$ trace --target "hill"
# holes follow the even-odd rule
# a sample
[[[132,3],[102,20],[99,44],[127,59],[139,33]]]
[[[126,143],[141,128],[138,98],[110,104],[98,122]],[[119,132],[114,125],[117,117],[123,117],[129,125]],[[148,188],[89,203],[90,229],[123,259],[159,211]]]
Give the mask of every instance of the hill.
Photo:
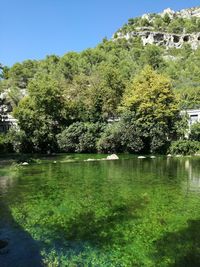
[[[139,18],[130,19],[128,23],[115,33],[111,40],[105,39],[93,49],[86,49],[80,53],[70,52],[61,57],[54,55],[47,56],[43,61],[27,60],[21,63],[16,63],[10,68],[1,65],[0,95],[2,124],[13,109],[13,114],[18,121],[20,129],[12,135],[16,139],[11,141],[17,151],[57,151],[58,145],[67,151],[92,152],[97,150],[97,142],[99,151],[138,151],[142,150],[151,151],[159,150],[177,132],[172,135],[174,124],[178,119],[177,110],[185,108],[200,108],[200,48],[197,44],[194,48],[191,42],[191,36],[198,36],[199,26],[199,7],[175,12],[169,9],[159,14],[146,14]],[[109,145],[123,136],[121,130],[126,128],[118,125],[113,129],[107,128],[108,120],[120,117],[124,117],[123,123],[129,126],[130,121],[138,123],[132,129],[137,129],[137,144],[140,149],[136,149],[136,145],[127,140],[128,132],[124,139],[113,145]],[[184,36],[189,36],[188,42],[183,40],[182,45],[166,45],[168,36]],[[160,128],[157,120],[159,116],[153,108],[156,101],[163,101],[166,99],[162,106],[157,106],[160,114],[164,114],[161,120]],[[143,99],[150,100],[149,107],[139,109],[140,104],[136,100],[140,95],[144,95]],[[142,76],[151,78],[155,86],[147,85],[150,91],[138,85],[147,83]],[[162,33],[162,41],[144,42],[144,36],[149,33],[147,40],[153,40],[152,35],[159,37]],[[176,103],[177,107],[170,106],[172,113],[167,114],[163,111],[170,102]],[[67,145],[65,141],[67,136],[71,138]],[[130,116],[129,112],[133,112],[134,105],[134,111],[128,121],[126,116]],[[154,123],[146,121],[149,116]],[[162,90],[168,94],[163,98]],[[57,137],[67,128],[63,136]],[[104,141],[99,141],[101,134]],[[161,139],[154,141],[156,136]],[[136,91],[141,87],[143,91]],[[140,136],[139,132],[143,134],[145,136]],[[171,115],[175,116],[173,121]],[[166,140],[161,140],[164,136]],[[174,43],[178,44],[175,39]],[[132,128],[128,127],[127,131]],[[195,42],[199,42],[198,38]]]

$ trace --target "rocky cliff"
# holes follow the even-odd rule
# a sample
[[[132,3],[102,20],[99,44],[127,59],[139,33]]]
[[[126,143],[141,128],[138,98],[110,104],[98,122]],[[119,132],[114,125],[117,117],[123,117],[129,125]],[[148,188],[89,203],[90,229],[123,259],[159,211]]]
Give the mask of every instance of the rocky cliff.
[[[132,23],[131,26],[128,23],[125,31],[123,28],[113,35],[113,40],[125,38],[127,40],[132,39],[130,38],[140,37],[143,45],[152,44],[163,46],[170,48],[181,48],[185,44],[189,44],[192,49],[197,49],[200,45],[200,7],[195,7],[197,8],[184,9],[180,11],[176,12],[169,8],[164,10],[162,13],[156,14],[145,14],[139,19],[147,24],[144,26],[137,27],[137,24]],[[156,19],[160,18],[161,19],[166,20],[166,15],[171,23],[175,21],[177,22],[182,20],[187,22],[191,20],[191,24],[196,22],[195,32],[188,33],[186,29],[182,26],[182,33],[169,32],[167,26],[166,29],[160,29],[155,32],[155,23]],[[191,26],[191,31],[193,29]],[[133,31],[130,29],[134,29]]]
[[[167,47],[168,48],[181,48],[185,43],[190,44],[192,49],[197,49],[200,45],[200,33],[188,34],[177,34],[161,32],[141,31],[137,32],[132,32],[128,33],[125,35],[119,33],[117,38],[124,38],[127,40],[131,39],[129,38],[139,37],[141,38],[143,45],[151,44],[162,45]]]

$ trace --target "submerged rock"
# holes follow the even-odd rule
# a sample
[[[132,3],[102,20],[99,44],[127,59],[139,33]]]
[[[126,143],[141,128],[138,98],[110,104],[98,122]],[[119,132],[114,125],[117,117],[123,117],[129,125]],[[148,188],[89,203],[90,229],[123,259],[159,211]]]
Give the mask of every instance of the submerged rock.
[[[0,255],[7,254],[9,250],[8,249],[8,241],[4,240],[0,240]]]
[[[120,158],[115,154],[111,154],[113,155],[107,156],[107,160],[118,160]]]
[[[8,241],[4,240],[0,240],[0,250],[4,248],[8,245]]]

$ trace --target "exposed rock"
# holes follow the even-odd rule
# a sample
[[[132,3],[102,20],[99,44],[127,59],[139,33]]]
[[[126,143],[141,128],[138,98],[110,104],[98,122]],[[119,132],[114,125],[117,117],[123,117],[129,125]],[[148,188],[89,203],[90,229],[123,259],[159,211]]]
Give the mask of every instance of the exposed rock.
[[[30,164],[27,162],[23,162],[21,165],[25,166]]]
[[[148,44],[154,44],[160,46],[160,45],[165,46],[168,48],[180,48],[186,43],[190,45],[192,49],[197,49],[200,45],[200,32],[198,33],[188,34],[182,33],[184,34],[178,34],[162,32],[155,32],[154,27],[153,29],[150,25],[145,27],[136,27],[134,31],[125,34],[121,32],[120,31],[115,34],[115,38],[113,38],[114,40],[122,38],[124,38],[127,40],[132,39],[130,38],[140,37],[144,46]],[[169,8],[166,9],[162,12],[159,15],[163,17],[167,14],[170,18],[171,19],[176,19],[177,17],[191,19],[194,17],[196,17],[200,18],[200,7],[193,7],[195,8],[184,9],[176,12],[173,10]],[[144,14],[141,18],[146,19],[150,22],[152,22],[155,20],[155,16],[152,16],[152,14]],[[116,37],[117,34],[117,39]]]
[[[168,154],[167,157],[172,157],[172,155],[170,154]]]
[[[157,157],[153,156],[150,156],[151,159],[155,159]]]
[[[145,159],[147,157],[143,156],[138,156],[138,159]]]
[[[144,46],[148,44],[154,44],[160,46],[165,46],[168,48],[180,48],[186,43],[190,45],[192,49],[197,49],[200,45],[200,33],[188,34],[177,34],[161,32],[145,31],[133,31],[135,32],[130,32],[126,34],[125,35],[120,32],[117,33],[117,39],[121,39],[124,38],[127,40],[137,37],[140,37]]]
[[[120,158],[115,154],[111,154],[113,155],[107,156],[107,160],[118,160]]]
[[[171,19],[175,16],[176,12],[170,8],[168,8],[164,10],[160,15],[163,17],[167,14]]]

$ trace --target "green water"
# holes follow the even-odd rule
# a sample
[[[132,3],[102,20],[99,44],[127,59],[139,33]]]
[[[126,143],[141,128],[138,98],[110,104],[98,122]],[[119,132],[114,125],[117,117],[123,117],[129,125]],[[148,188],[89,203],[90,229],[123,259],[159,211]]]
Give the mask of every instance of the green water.
[[[6,255],[0,255],[0,266],[26,267],[28,261],[27,250],[20,248],[20,241],[23,247],[27,239],[27,246],[32,248],[32,266],[40,266],[38,262],[42,262],[41,266],[139,266],[200,266],[200,158],[174,158],[158,157],[154,159],[139,159],[133,156],[122,155],[120,160],[114,161],[103,161],[85,162],[84,159],[95,156],[89,155],[83,155],[67,156],[64,155],[50,159],[42,159],[41,163],[18,167],[10,164],[1,164],[0,169],[0,240],[4,230],[8,231],[10,242],[14,240],[10,250]],[[24,237],[19,239],[18,234]],[[66,162],[74,159],[74,162]],[[34,257],[33,253],[39,253]],[[14,241],[19,242],[18,246]]]

